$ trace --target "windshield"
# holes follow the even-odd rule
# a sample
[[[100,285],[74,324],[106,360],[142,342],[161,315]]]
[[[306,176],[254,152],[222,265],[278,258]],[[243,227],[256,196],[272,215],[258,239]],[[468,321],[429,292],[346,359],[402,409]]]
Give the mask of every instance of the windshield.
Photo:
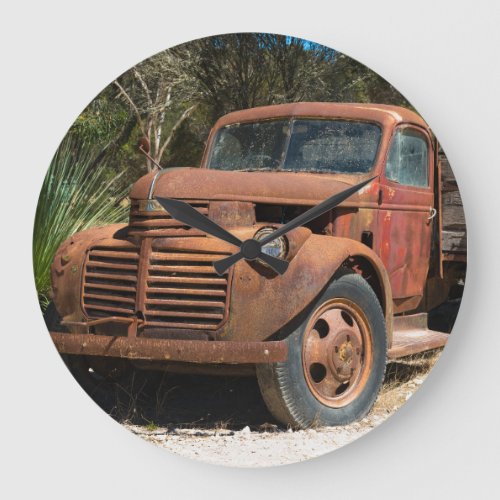
[[[240,171],[261,170],[351,173],[366,173],[370,171],[375,160],[381,135],[381,127],[372,123],[342,120],[298,119],[296,120],[278,120],[230,125],[219,130],[215,138],[208,168],[222,170],[236,170]]]

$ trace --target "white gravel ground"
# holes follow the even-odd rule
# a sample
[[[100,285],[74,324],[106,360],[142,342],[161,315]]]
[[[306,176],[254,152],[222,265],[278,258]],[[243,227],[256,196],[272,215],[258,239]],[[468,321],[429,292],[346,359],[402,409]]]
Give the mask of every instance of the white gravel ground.
[[[267,425],[262,429],[252,430],[247,426],[240,430],[233,430],[221,428],[207,429],[194,427],[184,428],[163,428],[149,429],[143,426],[125,425],[129,430],[148,441],[182,456],[220,465],[246,467],[258,467],[282,465],[298,462],[322,455],[337,449],[362,436],[381,423],[396,411],[422,383],[424,377],[420,374],[408,381],[397,386],[383,390],[373,409],[367,417],[360,421],[346,426],[296,431],[281,429],[274,425]]]

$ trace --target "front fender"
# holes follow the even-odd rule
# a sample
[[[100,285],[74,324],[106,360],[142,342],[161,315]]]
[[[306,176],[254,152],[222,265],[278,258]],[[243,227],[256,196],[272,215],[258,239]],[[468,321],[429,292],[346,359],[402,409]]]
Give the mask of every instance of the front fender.
[[[292,333],[284,328],[311,304],[321,291],[325,288],[341,265],[350,257],[363,258],[375,270],[382,295],[382,305],[386,319],[389,342],[392,337],[392,296],[387,273],[382,263],[373,250],[359,242],[345,238],[312,234],[302,245],[292,260],[286,273],[282,276],[276,275],[261,265],[242,261],[235,266],[232,284],[229,320],[220,337],[230,340],[260,341],[267,339],[282,329],[285,334]]]
[[[109,238],[118,237],[120,233],[126,226],[125,224],[115,224],[107,226],[94,228],[76,233],[62,243],[56,253],[51,268],[52,298],[57,311],[63,320],[70,321],[81,321],[85,318],[80,306],[80,298],[83,266],[87,249],[98,241]]]

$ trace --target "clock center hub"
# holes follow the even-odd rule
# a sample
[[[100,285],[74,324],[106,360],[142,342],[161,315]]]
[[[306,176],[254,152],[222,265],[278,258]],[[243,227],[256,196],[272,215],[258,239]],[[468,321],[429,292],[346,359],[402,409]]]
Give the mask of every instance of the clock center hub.
[[[261,251],[261,246],[260,242],[254,239],[247,239],[242,243],[240,251],[245,259],[250,260],[255,260],[259,255]]]

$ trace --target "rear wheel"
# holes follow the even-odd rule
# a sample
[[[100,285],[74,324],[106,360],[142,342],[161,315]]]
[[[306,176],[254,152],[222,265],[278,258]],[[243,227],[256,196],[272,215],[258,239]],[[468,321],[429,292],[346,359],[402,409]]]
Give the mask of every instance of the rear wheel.
[[[257,365],[257,375],[264,401],[275,418],[284,424],[299,428],[306,428],[312,425],[328,426],[348,424],[365,416],[374,404],[384,377],[387,349],[386,331],[383,313],[376,295],[366,281],[358,274],[344,274],[334,280],[316,301],[311,312],[299,327],[287,338],[288,348],[288,358],[286,362]]]

